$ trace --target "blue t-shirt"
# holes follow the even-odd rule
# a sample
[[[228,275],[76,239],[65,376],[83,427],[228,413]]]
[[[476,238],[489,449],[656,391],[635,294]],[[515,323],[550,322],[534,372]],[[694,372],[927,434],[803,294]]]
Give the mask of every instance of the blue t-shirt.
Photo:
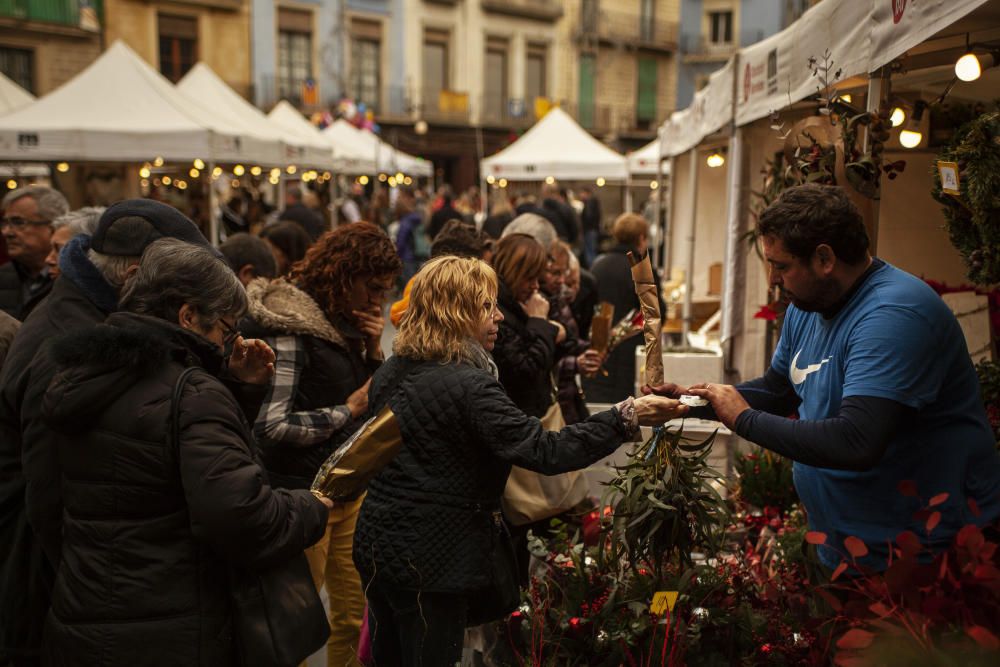
[[[866,396],[890,399],[916,409],[916,416],[894,436],[878,466],[866,472],[825,469],[794,463],[794,483],[808,514],[811,529],[828,534],[827,546],[818,550],[823,564],[835,568],[846,552],[842,541],[850,535],[862,539],[871,551],[864,564],[884,570],[889,545],[903,530],[911,530],[933,549],[945,548],[963,524],[983,525],[1000,515],[1000,458],[980,397],[978,380],[958,321],[937,294],[921,280],[886,263],[873,271],[841,310],[831,319],[789,306],[771,366],[788,377],[801,401],[799,417],[808,421],[836,417],[843,397]],[[942,512],[941,522],[928,537],[924,520],[914,516],[935,494],[949,493],[947,501],[933,509]],[[897,486],[904,480],[914,481],[920,498],[903,496]],[[982,513],[976,518],[967,502],[973,499]]]

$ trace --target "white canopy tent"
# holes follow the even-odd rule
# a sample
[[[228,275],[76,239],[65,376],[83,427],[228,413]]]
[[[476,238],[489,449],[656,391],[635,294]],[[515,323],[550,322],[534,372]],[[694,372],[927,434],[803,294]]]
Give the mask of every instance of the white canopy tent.
[[[517,181],[537,181],[552,177],[564,180],[592,180],[603,178],[609,181],[626,181],[628,171],[625,157],[601,143],[574,121],[564,110],[555,107],[513,143],[497,153],[482,160],[480,169],[483,177],[504,178]]]
[[[634,176],[656,176],[658,173],[658,162],[661,157],[661,143],[658,137],[641,148],[627,154],[629,175]],[[665,176],[669,174],[669,167],[664,166],[662,173]]]
[[[220,119],[214,111],[178,92],[171,83],[121,41],[116,41],[106,52],[68,83],[30,104],[0,118],[0,160],[143,161],[159,156],[166,160],[184,161],[200,158],[206,161],[231,162],[265,162],[273,153],[276,142],[241,136],[239,130]]]
[[[0,73],[0,116],[32,103],[36,98],[30,93],[6,76]]]
[[[325,168],[332,168],[333,157],[329,147],[316,140],[311,144],[301,140],[298,135],[288,131],[282,126],[269,120],[266,115],[233,90],[205,63],[199,62],[177,83],[177,90],[190,99],[211,108],[244,137],[251,137],[272,146],[273,153],[265,163],[269,166],[295,164]]]
[[[433,173],[433,167],[429,162],[399,150],[382,140],[374,133],[357,128],[345,120],[339,119],[323,130],[324,135],[334,143],[335,153],[339,155],[341,150],[346,155],[356,156],[358,160],[367,161],[375,167],[362,173],[378,171],[384,173],[394,174],[400,172],[413,176],[430,177]]]
[[[318,128],[311,123],[293,106],[285,100],[281,100],[271,111],[267,117],[273,123],[283,128],[285,132],[289,133],[294,136],[301,145],[312,147],[316,150],[326,151],[333,162],[333,168],[338,171],[347,171],[354,166],[345,160],[335,157],[335,148],[332,153],[330,143]]]

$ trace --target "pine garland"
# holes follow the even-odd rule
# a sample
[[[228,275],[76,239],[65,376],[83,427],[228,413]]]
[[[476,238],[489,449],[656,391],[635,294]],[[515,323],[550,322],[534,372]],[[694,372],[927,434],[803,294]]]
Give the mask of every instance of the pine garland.
[[[933,170],[934,183],[932,196],[944,206],[944,213],[951,242],[960,251],[967,265],[969,279],[980,285],[1000,284],[1000,112],[994,111],[983,115],[959,129],[952,143],[938,156],[939,160],[958,163],[960,179],[959,188],[961,193],[958,197],[942,193],[938,169]]]

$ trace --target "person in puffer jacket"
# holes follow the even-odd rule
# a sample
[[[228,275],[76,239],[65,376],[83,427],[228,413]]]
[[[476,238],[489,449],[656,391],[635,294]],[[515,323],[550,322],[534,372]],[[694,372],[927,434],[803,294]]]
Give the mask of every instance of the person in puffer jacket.
[[[242,326],[243,331],[266,340],[276,352],[275,376],[253,428],[264,463],[276,486],[293,489],[309,489],[317,471],[333,450],[356,430],[367,407],[368,380],[382,363],[381,335],[384,322],[382,310],[387,292],[393,286],[402,266],[390,239],[378,226],[360,221],[324,234],[293,267],[287,279],[253,281],[248,288],[250,320]],[[335,503],[330,513],[326,535],[306,552],[316,589],[326,588],[329,598],[331,634],[327,648],[327,664],[331,667],[354,666],[365,603],[360,580],[351,559],[354,528],[363,496]]]
[[[118,311],[94,328],[68,334],[54,343],[53,353],[59,369],[44,397],[44,415],[51,428],[67,435],[56,442],[64,508],[61,557],[42,643],[44,665],[233,665],[239,662],[233,628],[230,574],[235,570],[259,571],[303,556],[303,550],[322,536],[330,504],[305,491],[273,490],[253,451],[251,430],[236,400],[216,377],[224,367],[223,348],[234,345],[228,369],[246,381],[266,382],[273,371],[271,351],[261,342],[244,340],[234,326],[246,308],[246,293],[233,272],[208,249],[165,238],[148,246],[136,274],[125,286]],[[170,434],[174,387],[180,374],[195,366],[178,398],[178,434]]]
[[[503,315],[497,307],[498,280],[492,268],[480,260],[443,256],[426,264],[415,278],[407,310],[394,343],[394,355],[375,373],[369,393],[369,415],[389,406],[399,424],[403,443],[396,457],[370,482],[357,524],[354,543],[354,561],[365,583],[373,657],[376,666],[439,667],[460,661],[464,627],[500,618],[518,603],[513,549],[500,512],[500,500],[512,463],[548,475],[582,468],[612,453],[644,425],[661,424],[688,411],[679,401],[629,397],[614,407],[558,432],[545,431],[538,419],[519,410],[497,379],[497,368],[490,356]]]

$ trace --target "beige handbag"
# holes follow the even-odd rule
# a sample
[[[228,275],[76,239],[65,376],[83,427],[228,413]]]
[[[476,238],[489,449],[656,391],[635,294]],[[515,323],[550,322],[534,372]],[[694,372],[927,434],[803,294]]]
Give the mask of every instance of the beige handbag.
[[[582,471],[574,471],[551,476],[544,475],[515,466],[513,466],[501,501],[504,513],[511,525],[518,526],[542,520],[559,514],[577,506],[587,497],[588,491],[587,481]],[[543,427],[550,431],[559,431],[566,425],[558,402],[554,402],[541,419]]]

